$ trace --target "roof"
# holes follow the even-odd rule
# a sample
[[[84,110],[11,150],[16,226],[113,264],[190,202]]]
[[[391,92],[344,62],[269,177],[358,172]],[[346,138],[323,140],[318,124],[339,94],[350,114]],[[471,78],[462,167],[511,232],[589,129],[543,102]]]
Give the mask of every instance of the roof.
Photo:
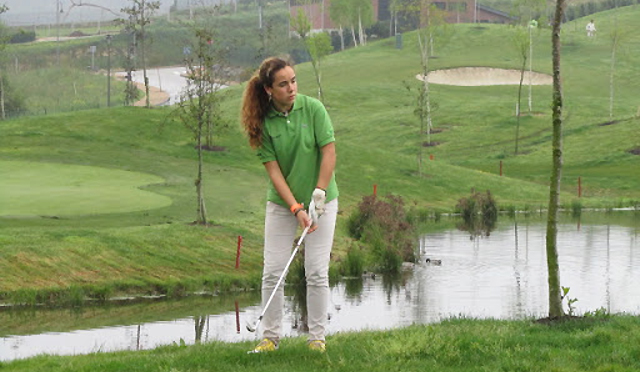
[[[492,8],[488,6],[483,5],[479,3],[477,3],[477,8],[484,11],[497,15],[510,19],[515,20],[519,18],[512,16],[509,14],[505,12],[495,9]]]

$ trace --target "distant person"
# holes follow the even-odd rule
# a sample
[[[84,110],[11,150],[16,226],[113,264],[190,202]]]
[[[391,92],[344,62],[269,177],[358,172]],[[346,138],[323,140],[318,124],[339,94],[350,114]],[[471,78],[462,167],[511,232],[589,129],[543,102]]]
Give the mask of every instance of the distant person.
[[[596,32],[596,28],[595,25],[594,20],[592,20],[587,24],[586,29],[588,38],[589,37],[594,37]]]
[[[251,147],[256,149],[258,159],[262,162],[271,181],[267,196],[264,239],[264,264],[262,282],[262,306],[266,304],[290,256],[297,228],[311,227],[305,242],[304,261],[307,291],[308,326],[309,330],[308,345],[310,349],[325,352],[325,329],[328,315],[329,287],[328,270],[338,208],[338,189],[335,182],[334,171],[336,160],[334,130],[328,114],[323,104],[317,99],[298,93],[295,70],[287,61],[279,58],[267,58],[248,83],[244,93],[241,118]],[[282,284],[264,315],[262,340],[253,351],[258,353],[277,350],[281,334],[284,302],[284,289]],[[316,216],[322,216],[314,225],[305,206],[309,206],[312,199],[315,204]]]

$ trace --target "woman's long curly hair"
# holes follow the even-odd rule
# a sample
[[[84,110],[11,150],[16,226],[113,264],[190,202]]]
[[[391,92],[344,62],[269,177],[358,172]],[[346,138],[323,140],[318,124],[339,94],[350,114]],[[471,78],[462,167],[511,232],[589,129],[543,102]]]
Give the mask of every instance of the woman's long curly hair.
[[[244,129],[248,136],[250,146],[255,149],[261,146],[262,142],[263,127],[264,119],[270,107],[270,98],[264,87],[272,87],[273,81],[273,76],[281,69],[292,65],[287,61],[276,57],[272,57],[263,61],[258,69],[248,82],[244,92],[241,113],[241,119]]]

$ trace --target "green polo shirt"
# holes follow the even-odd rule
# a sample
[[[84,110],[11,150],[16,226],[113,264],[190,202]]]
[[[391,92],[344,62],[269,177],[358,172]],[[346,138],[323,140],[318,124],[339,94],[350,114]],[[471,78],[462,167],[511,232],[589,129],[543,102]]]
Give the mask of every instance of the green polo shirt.
[[[272,108],[267,114],[264,122],[262,144],[256,153],[263,164],[270,161],[277,161],[283,175],[297,201],[309,205],[311,195],[317,184],[321,161],[321,153],[320,148],[335,141],[333,126],[324,105],[318,100],[298,93],[291,112],[286,116]],[[288,208],[287,204],[280,196],[271,182],[267,196],[267,200]],[[328,202],[338,197],[338,191],[334,174],[326,190]]]

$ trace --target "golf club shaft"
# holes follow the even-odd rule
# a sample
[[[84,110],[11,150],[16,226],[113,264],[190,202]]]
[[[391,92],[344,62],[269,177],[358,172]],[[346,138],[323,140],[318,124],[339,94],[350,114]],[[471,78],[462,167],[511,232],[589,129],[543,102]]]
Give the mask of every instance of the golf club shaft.
[[[288,269],[296,255],[302,242],[307,234],[309,229],[312,226],[307,226],[303,231],[301,236],[298,241],[289,259],[272,292],[261,313],[255,325],[252,330],[247,327],[251,332],[256,331],[258,327],[267,310],[273,299],[277,291],[284,279],[288,270]]]

